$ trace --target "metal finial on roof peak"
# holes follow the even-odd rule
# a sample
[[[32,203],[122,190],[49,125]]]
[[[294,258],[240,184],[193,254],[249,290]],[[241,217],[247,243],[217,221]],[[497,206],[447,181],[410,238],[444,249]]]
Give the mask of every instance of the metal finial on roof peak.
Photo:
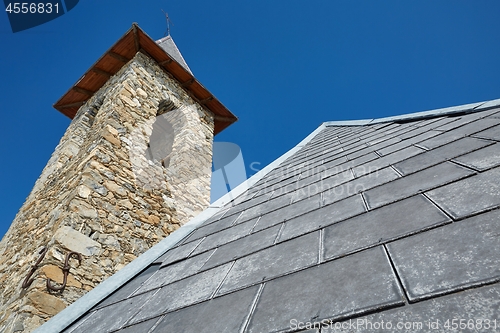
[[[173,26],[173,24],[170,19],[167,12],[166,12],[162,9],[161,9],[165,16],[166,20],[167,29],[164,34],[164,37],[170,36],[170,24],[171,22]]]

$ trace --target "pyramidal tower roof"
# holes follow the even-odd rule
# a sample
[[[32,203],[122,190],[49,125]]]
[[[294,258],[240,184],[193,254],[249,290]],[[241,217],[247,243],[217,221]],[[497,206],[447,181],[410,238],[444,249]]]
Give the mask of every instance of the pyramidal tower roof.
[[[191,74],[193,75],[193,74],[182,55],[177,47],[175,43],[170,35],[167,36],[162,38],[156,41],[161,48],[163,49],[181,65],[185,69]]]

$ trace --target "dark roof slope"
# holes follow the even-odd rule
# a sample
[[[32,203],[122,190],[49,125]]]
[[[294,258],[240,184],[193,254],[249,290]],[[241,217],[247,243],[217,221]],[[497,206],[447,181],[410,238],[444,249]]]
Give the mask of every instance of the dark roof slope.
[[[193,75],[189,67],[183,57],[172,38],[169,34],[168,36],[164,37],[159,40],[156,41],[161,48],[163,49],[179,63],[185,69],[192,75]]]
[[[429,322],[439,320],[440,330],[444,332],[446,319],[489,320],[490,326],[499,325],[500,283],[500,108],[466,114],[445,114],[409,121],[405,118],[354,126],[326,123],[315,132],[310,140],[237,198],[226,204],[135,277],[86,313],[63,332],[231,332],[320,332],[315,329],[307,329],[307,323],[324,323],[321,332],[377,331],[364,324],[390,322],[396,332],[398,322],[420,322],[424,327],[409,328],[408,332],[428,331]],[[326,323],[338,322],[336,330]],[[348,319],[363,319],[354,325]]]

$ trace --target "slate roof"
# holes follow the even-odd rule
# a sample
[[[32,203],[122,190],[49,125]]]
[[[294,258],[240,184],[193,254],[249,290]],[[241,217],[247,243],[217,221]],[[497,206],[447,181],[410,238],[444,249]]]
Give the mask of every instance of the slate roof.
[[[192,75],[194,75],[193,74],[190,69],[183,57],[181,53],[170,35],[167,36],[162,38],[156,41],[159,46],[163,49],[179,63],[185,69]]]
[[[319,322],[325,319],[345,324],[344,329],[322,328],[321,332],[353,332],[378,330],[347,325],[350,319],[368,322],[422,322],[423,329],[409,328],[408,332],[430,331],[425,325],[438,320],[443,332],[446,319],[488,320],[500,330],[500,112],[498,100],[448,109],[381,120],[325,123],[296,147],[241,187],[217,202],[213,206],[41,327],[38,332],[54,332],[58,326],[68,333],[91,332],[232,332],[319,332],[318,329],[298,329],[298,323]]]

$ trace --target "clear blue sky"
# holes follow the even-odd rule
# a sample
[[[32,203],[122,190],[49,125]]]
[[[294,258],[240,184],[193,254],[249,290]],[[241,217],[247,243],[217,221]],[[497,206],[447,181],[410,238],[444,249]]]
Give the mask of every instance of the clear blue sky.
[[[241,147],[247,167],[254,161],[263,167],[292,147],[324,121],[381,117],[500,98],[500,1],[459,1],[455,0],[383,1],[314,0],[306,1],[274,0],[232,1],[82,0],[73,10],[51,22],[16,34],[11,32],[6,13],[0,13],[1,65],[0,177],[2,188],[0,196],[0,235],[4,234],[35,182],[69,123],[67,118],[52,108],[52,104],[136,21],[154,40],[163,37],[166,27],[161,9],[167,10],[173,23],[171,34],[197,78],[241,119],[216,137],[216,141],[230,141]]]

